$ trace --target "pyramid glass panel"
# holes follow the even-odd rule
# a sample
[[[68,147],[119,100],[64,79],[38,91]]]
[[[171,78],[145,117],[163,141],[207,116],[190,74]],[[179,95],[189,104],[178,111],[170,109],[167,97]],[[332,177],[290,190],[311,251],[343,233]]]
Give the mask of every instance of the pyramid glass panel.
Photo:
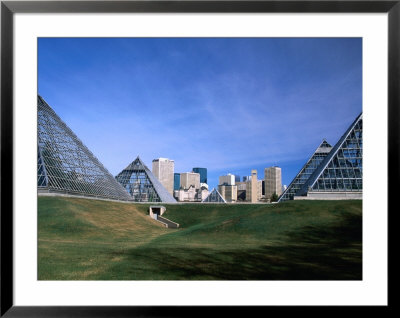
[[[226,201],[218,191],[218,190],[214,188],[209,194],[202,202],[222,203],[226,203]]]
[[[305,184],[301,188],[297,195],[305,195],[308,191],[317,192],[362,192],[362,132],[362,114],[360,114],[334,147],[330,153],[320,165]]]
[[[130,200],[131,198],[121,186],[89,150],[41,97],[38,95],[38,189],[42,191],[57,192],[119,200]]]
[[[175,203],[176,201],[172,196],[152,173],[138,156],[133,162],[116,176],[116,180],[121,184],[134,201],[139,202],[160,202]]]
[[[294,196],[299,190],[302,186],[310,177],[315,170],[321,163],[331,150],[332,146],[324,140],[315,151],[307,162],[293,180],[288,187],[282,194],[277,202],[284,202],[282,201],[292,200]]]

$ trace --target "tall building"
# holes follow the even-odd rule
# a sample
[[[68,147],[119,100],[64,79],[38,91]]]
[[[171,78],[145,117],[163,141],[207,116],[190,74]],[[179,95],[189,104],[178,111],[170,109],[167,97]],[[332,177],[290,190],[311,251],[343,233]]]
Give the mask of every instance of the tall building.
[[[196,167],[192,169],[193,172],[201,174],[200,175],[200,183],[204,183],[207,184],[207,168],[202,168]]]
[[[259,194],[259,184],[257,178],[257,170],[252,170],[251,173],[251,181],[250,179],[247,183],[246,190],[246,201],[250,201],[251,203],[255,203],[258,201],[259,197],[258,192]]]
[[[235,182],[240,182],[240,176],[239,175],[235,175]]]
[[[184,189],[189,189],[191,185],[195,189],[200,189],[200,174],[198,173],[190,172],[180,173],[180,186]]]
[[[268,200],[275,193],[278,197],[281,195],[282,191],[281,170],[281,168],[276,166],[272,166],[274,167],[265,168],[265,196]]]
[[[108,199],[130,201],[132,199],[124,189],[75,134],[61,119],[45,101],[41,96],[37,96],[37,134],[38,140],[37,151],[37,181],[38,193],[49,192]]]
[[[174,160],[172,160],[165,158],[157,158],[159,159],[154,159],[152,162],[152,172],[154,175],[167,190],[171,195],[173,195],[174,183]]]
[[[180,173],[174,173],[174,191],[177,190],[181,189],[180,188]]]
[[[225,185],[219,185],[218,187],[218,191],[222,196],[225,200],[227,202],[236,202],[237,200],[237,186],[235,185],[229,185],[223,184]]]
[[[235,185],[235,175],[228,173],[227,175],[221,176],[219,178],[219,185]]]

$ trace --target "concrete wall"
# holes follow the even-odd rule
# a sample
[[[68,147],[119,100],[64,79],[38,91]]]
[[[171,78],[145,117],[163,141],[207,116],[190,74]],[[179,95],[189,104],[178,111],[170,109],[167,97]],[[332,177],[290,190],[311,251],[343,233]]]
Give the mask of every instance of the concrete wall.
[[[185,189],[189,189],[191,185],[196,189],[200,189],[200,173],[186,172],[185,173],[181,173],[180,178],[180,185]]]
[[[163,206],[150,206],[149,209],[149,214],[151,218],[156,219],[156,213],[154,213],[158,210],[159,212],[160,217],[166,210],[167,209]]]
[[[362,199],[362,192],[309,192],[308,191],[307,196],[296,196],[295,195],[294,200],[344,200],[349,199],[347,200],[356,199]]]

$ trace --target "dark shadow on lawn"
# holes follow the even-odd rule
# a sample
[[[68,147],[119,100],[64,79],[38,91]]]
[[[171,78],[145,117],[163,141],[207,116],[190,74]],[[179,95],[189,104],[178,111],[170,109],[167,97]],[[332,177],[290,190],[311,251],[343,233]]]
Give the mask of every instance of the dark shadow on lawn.
[[[287,232],[285,241],[278,245],[268,246],[261,244],[259,248],[225,250],[219,247],[215,248],[195,248],[159,246],[133,249],[122,255],[125,260],[111,268],[112,276],[117,277],[124,272],[123,279],[154,280],[295,280],[362,280],[362,216],[343,214],[341,221],[334,225],[323,228],[308,226],[294,232]],[[149,268],[138,267],[138,263],[149,264]],[[129,273],[135,273],[134,277]]]

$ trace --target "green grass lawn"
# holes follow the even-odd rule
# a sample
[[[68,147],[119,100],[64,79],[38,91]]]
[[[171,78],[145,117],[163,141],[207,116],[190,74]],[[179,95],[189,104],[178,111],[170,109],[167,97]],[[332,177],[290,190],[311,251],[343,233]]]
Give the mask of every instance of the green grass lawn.
[[[164,204],[168,210],[162,215],[181,225],[179,229],[167,229],[148,216],[148,204],[132,204],[75,198],[59,197],[38,197],[38,279],[43,280],[358,280],[362,279],[362,201],[292,201],[273,205],[249,204],[224,205],[212,204]]]

